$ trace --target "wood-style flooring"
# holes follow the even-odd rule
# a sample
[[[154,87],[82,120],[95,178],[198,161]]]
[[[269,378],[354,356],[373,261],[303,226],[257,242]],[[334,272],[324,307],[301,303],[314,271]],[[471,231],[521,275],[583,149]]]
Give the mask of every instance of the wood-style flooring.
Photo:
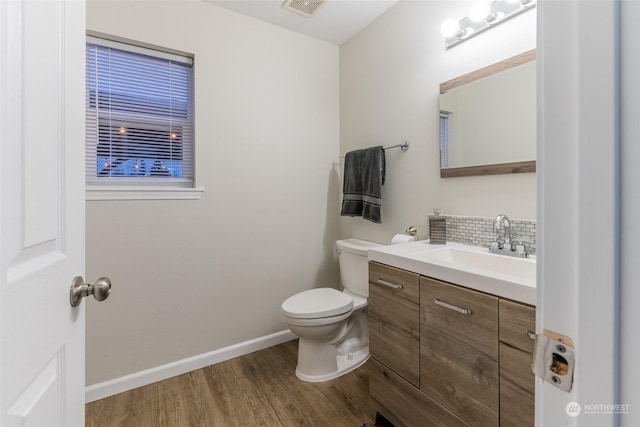
[[[373,414],[368,411],[368,369],[366,365],[337,379],[322,383],[307,383],[298,379],[294,373],[297,356],[297,340],[247,355],[97,401],[86,404],[86,427],[193,427],[270,426],[359,427],[366,423],[370,426],[374,425]]]

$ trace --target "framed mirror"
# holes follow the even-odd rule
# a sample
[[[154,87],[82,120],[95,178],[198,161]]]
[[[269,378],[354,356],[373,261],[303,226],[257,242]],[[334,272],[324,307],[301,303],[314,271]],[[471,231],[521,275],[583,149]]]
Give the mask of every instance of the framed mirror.
[[[535,172],[536,168],[535,156],[536,152],[536,70],[535,49],[440,84],[440,163],[441,177],[451,177]]]

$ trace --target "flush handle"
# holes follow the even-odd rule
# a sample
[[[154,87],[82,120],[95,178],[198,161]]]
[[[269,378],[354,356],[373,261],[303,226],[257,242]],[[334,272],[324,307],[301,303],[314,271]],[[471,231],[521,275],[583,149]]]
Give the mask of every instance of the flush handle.
[[[102,301],[108,298],[111,292],[111,284],[110,279],[106,277],[102,277],[96,280],[95,284],[85,284],[82,276],[77,276],[73,279],[70,291],[70,303],[73,308],[79,305],[84,297],[91,295],[98,301]]]

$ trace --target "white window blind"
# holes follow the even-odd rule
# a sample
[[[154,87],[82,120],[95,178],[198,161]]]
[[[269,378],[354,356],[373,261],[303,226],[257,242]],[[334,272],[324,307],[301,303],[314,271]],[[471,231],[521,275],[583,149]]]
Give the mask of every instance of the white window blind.
[[[88,36],[86,54],[86,185],[135,186],[145,185],[160,186],[193,187],[194,172],[193,91],[193,77],[192,58],[175,54]]]
[[[440,148],[440,168],[448,168],[449,164],[448,156],[449,148],[449,113],[441,111],[440,114],[440,120],[439,124],[440,134],[439,144]]]

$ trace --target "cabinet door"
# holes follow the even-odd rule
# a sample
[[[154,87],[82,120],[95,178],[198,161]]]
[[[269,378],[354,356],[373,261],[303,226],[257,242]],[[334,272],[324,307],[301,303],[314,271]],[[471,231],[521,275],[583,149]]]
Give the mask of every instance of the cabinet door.
[[[530,367],[532,359],[532,354],[500,342],[500,427],[523,427],[534,426],[535,410],[535,377]]]
[[[529,334],[535,330],[535,307],[507,300],[501,299],[499,305],[500,329],[500,412],[501,426],[527,427],[534,425],[535,411],[535,377],[531,368],[534,341]]]
[[[420,301],[421,305],[421,390],[430,397],[469,424],[479,426],[497,426],[499,422],[498,321],[498,298],[461,287],[421,276]]]
[[[370,350],[371,355],[415,386],[419,387],[419,306],[418,302],[419,276],[413,273],[375,263],[370,263],[370,284],[368,308],[369,320]],[[380,284],[379,279],[384,283],[393,285]],[[403,286],[398,289],[393,286]]]

